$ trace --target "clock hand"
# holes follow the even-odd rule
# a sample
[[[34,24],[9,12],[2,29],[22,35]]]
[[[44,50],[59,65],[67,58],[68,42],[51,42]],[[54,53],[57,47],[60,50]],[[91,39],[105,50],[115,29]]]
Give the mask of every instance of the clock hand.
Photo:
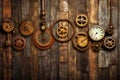
[[[83,43],[87,38],[87,37],[81,41]]]

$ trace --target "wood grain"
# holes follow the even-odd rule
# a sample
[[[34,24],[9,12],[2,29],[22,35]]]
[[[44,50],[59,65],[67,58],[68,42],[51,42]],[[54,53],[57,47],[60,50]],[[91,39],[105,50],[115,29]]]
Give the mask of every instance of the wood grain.
[[[50,61],[51,73],[51,80],[58,80],[59,78],[59,52],[58,47],[59,49],[58,44],[57,40],[56,42],[55,40],[54,44],[50,50],[51,50],[50,55],[50,59],[51,63]],[[58,0],[51,0],[51,10],[50,8],[51,12],[50,10],[51,14],[51,18],[50,16],[51,20],[51,25],[52,25],[54,21],[58,19],[57,15],[58,17],[58,5],[59,7],[58,3],[59,5]],[[56,26],[58,26],[57,24]],[[55,15],[56,15],[56,16],[55,17]]]
[[[30,53],[31,43],[30,45],[31,41],[30,37],[24,37],[26,40],[26,45],[27,43],[26,48],[22,51],[22,55],[21,58],[22,56],[21,60],[22,74],[22,79],[25,80],[31,80],[31,58]],[[22,21],[28,19],[29,19],[30,15],[30,1],[28,0],[22,0],[22,15],[21,13],[22,17]],[[30,62],[28,64],[24,62],[26,60]]]
[[[98,69],[97,65],[98,59],[97,61],[98,58],[96,57],[98,57],[97,53],[92,50],[91,45],[93,44],[89,43],[90,47],[89,48],[89,79],[92,80],[98,80]],[[98,23],[98,1],[96,0],[90,0],[89,3],[89,15],[88,13],[89,19],[89,27],[92,27],[93,25]]]
[[[32,38],[31,41],[31,54],[30,52],[32,60],[31,64],[32,62],[31,69],[31,76],[32,80],[37,80],[38,78],[38,49],[33,45]],[[34,25],[34,29],[35,31],[37,27],[38,29],[38,12],[39,14],[38,10],[39,6],[38,4],[38,0],[34,1],[36,0],[32,1],[34,0],[30,0],[31,8],[32,8],[31,13],[32,19],[31,20],[33,21]],[[33,36],[32,35],[32,37],[33,37]]]
[[[13,39],[18,36],[20,35],[18,28],[20,23],[21,23],[21,14],[22,10],[21,3],[22,5],[21,0],[12,0],[12,11],[13,9],[12,14],[13,17],[12,18],[15,26],[14,30],[15,32],[12,36]],[[21,69],[22,71],[21,66],[21,50],[20,52],[15,50],[16,49],[12,49],[13,55],[13,80],[21,80],[22,78],[22,74]]]
[[[76,80],[76,76],[77,78],[76,74],[77,70],[76,72],[76,51],[73,47],[72,43],[72,39],[68,44],[68,57],[69,55],[68,60],[69,58],[68,64],[69,62],[68,67],[69,71],[68,72],[69,79],[67,80]],[[69,14],[68,13],[69,17],[69,20],[73,22],[75,21],[72,21],[76,19],[75,18],[74,16],[76,16],[76,9],[75,11],[76,6],[76,2],[73,3],[73,0],[69,0],[68,4]],[[76,27],[75,25],[74,28]],[[69,24],[69,26],[70,26],[70,25]]]
[[[0,23],[0,39],[1,37],[0,44],[0,80],[4,79],[3,78],[3,74],[4,76],[3,71],[4,67],[3,66],[3,38],[2,40],[3,36],[2,26],[1,22]],[[3,6],[2,5],[3,1],[1,0],[0,3],[0,14],[1,12],[0,17],[0,21],[2,20],[2,12]]]
[[[59,80],[67,80],[68,78],[68,43],[59,43]],[[59,0],[58,14],[58,19],[65,19],[66,18],[67,20],[68,16],[68,0]],[[59,26],[66,26],[64,25],[68,26],[69,25],[65,22],[61,22],[60,24],[59,22]]]

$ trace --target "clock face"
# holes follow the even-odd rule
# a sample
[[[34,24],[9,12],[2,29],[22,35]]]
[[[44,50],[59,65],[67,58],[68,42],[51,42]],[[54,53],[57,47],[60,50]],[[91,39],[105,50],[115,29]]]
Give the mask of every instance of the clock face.
[[[81,47],[86,47],[88,43],[88,41],[87,36],[83,34],[79,34],[77,41],[78,45]]]
[[[97,25],[95,25],[89,29],[89,35],[91,39],[95,41],[99,41],[103,39],[105,35],[105,31],[104,30],[101,26]]]
[[[86,50],[88,47],[88,37],[86,33],[84,32],[80,32],[76,34],[73,39],[73,45],[77,50],[82,51]]]

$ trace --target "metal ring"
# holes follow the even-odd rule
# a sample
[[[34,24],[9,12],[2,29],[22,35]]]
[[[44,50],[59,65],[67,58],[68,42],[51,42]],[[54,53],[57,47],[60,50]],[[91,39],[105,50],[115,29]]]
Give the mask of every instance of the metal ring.
[[[51,29],[51,33],[55,40],[57,40],[59,42],[66,42],[73,38],[73,37],[75,33],[75,31],[73,23],[67,19],[60,19],[56,21],[52,24]],[[72,29],[72,33],[70,37],[68,39],[67,35],[66,38],[59,39],[55,37],[54,30],[53,30],[55,25],[59,22],[62,22],[60,21],[65,21],[69,23],[70,24]],[[69,36],[69,35],[68,34],[68,36]]]

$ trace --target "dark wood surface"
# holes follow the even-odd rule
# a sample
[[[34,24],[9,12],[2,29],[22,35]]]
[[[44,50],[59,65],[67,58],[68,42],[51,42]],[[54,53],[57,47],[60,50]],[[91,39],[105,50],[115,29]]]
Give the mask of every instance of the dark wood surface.
[[[19,31],[19,26],[22,21],[26,19],[29,19],[33,21],[35,30],[39,29],[39,25],[41,10],[40,0],[10,0],[12,4],[11,5],[11,12],[8,10],[3,10],[3,2],[4,0],[0,0],[0,32],[0,80],[12,80],[120,80],[120,54],[119,48],[120,42],[119,37],[120,39],[120,0],[111,0],[112,6],[112,21],[114,28],[114,33],[112,36],[116,39],[117,43],[116,47],[112,51],[108,51],[102,48],[99,52],[94,52],[91,47],[92,43],[90,39],[89,40],[89,49],[83,52],[78,51],[74,48],[73,47],[72,43],[72,39],[68,42],[62,43],[55,41],[52,47],[46,50],[41,50],[34,46],[32,39],[32,35],[27,37],[23,36]],[[93,26],[93,25],[98,24],[104,28],[106,30],[109,24],[110,20],[110,0],[45,0],[46,5],[45,3],[46,14],[45,18],[46,20],[46,24],[47,28],[50,28],[54,21],[65,18],[73,22],[74,23],[75,33],[82,32],[80,31],[88,32],[88,29]],[[27,41],[27,45],[25,49],[20,51],[18,51],[10,47],[11,48],[10,52],[7,52],[7,51],[4,45],[5,43],[6,38],[6,34],[2,29],[1,20],[7,15],[8,17],[12,17],[12,19],[15,25],[15,33],[11,35],[11,39],[13,39],[16,37],[20,36],[26,39]],[[89,20],[88,25],[83,28],[79,28],[75,23],[75,19],[78,14],[83,13],[87,15],[88,15]],[[7,53],[9,53],[8,56],[12,54],[13,55],[12,59],[12,66],[10,66],[12,70],[12,74],[5,74],[6,70],[5,64],[6,66],[5,60],[6,62],[5,55]],[[64,22],[58,24],[55,26],[64,26],[62,25],[70,26],[70,25]],[[10,6],[9,2],[7,6]],[[2,14],[5,13],[4,15]]]

